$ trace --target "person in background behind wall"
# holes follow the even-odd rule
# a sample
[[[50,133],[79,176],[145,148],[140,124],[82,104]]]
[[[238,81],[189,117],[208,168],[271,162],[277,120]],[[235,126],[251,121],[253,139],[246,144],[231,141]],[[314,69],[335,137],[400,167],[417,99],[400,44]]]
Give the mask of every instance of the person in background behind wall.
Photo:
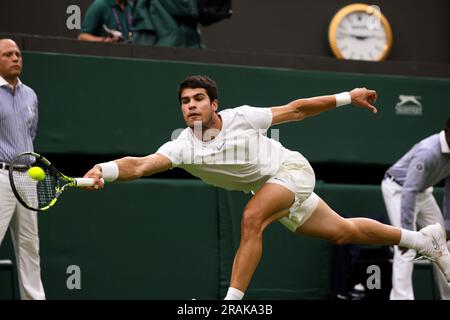
[[[213,1],[199,0],[136,0],[134,12],[134,23],[133,25],[135,37],[134,43],[143,44],[152,44],[163,47],[194,48],[204,48],[201,37],[199,26],[208,26],[231,16],[231,0],[217,0]]]
[[[203,48],[204,46],[202,42],[201,35],[199,28],[199,13],[197,0],[151,0],[151,4],[149,10],[150,19],[154,26],[156,35],[156,40],[155,45],[165,47],[194,48]]]
[[[450,222],[450,117],[446,123],[445,128],[439,133],[433,135],[419,142],[391,167],[387,171],[381,186],[385,204],[392,226],[401,227],[407,230],[416,230],[416,224],[420,227],[435,223],[442,225],[447,231],[447,239],[449,238]],[[414,296],[412,283],[413,261],[417,251],[395,246],[393,266],[391,300],[413,300]],[[450,300],[450,288],[442,273],[435,268],[435,277],[442,299]],[[445,188],[443,209],[442,213],[433,195],[433,186],[445,179]]]
[[[156,38],[153,24],[150,17],[150,7],[153,0],[137,0],[134,2],[133,13],[133,43],[143,45],[155,45]]]
[[[36,134],[38,118],[37,107],[37,96],[33,90],[21,82],[19,78],[22,68],[22,55],[16,43],[9,39],[0,39],[0,245],[3,240],[9,225],[15,252],[20,294],[21,299],[45,300],[45,295],[41,278],[38,229],[37,213],[24,208],[16,199],[10,186],[8,174],[9,163],[16,154],[27,151],[33,151],[33,140]]]
[[[133,42],[133,12],[132,3],[127,0],[94,0],[87,10],[83,21],[78,39],[80,40],[98,42]]]

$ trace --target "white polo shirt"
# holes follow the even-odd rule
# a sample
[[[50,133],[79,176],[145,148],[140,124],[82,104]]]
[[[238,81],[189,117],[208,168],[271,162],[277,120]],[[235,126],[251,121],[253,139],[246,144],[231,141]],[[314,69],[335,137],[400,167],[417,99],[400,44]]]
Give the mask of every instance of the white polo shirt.
[[[222,120],[222,129],[215,139],[204,143],[195,136],[192,129],[188,128],[184,129],[176,139],[166,143],[158,149],[157,153],[161,154],[170,159],[173,167],[180,167],[209,184],[230,190],[237,190],[247,192],[258,189],[271,176],[277,173],[283,160],[293,152],[285,148],[276,140],[269,138],[265,135],[272,122],[272,113],[270,108],[258,108],[245,105],[231,109],[226,109],[218,113]]]

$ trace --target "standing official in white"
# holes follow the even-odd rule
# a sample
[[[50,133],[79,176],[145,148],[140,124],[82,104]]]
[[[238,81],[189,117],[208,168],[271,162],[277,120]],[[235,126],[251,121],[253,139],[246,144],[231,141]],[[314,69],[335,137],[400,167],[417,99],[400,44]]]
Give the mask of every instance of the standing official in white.
[[[419,142],[388,170],[382,183],[382,191],[387,211],[392,225],[409,230],[416,230],[416,226],[421,227],[431,224],[438,223],[444,226],[447,231],[447,240],[449,236],[450,223],[450,117],[444,129],[439,133],[433,135]],[[413,261],[416,255],[415,250],[395,246],[394,251],[391,300],[413,300],[414,296],[412,283]],[[442,273],[436,267],[434,271],[437,284],[442,299],[450,300],[450,287]],[[433,195],[433,186],[445,179],[445,189],[443,209],[442,213]]]
[[[11,233],[15,252],[20,292],[21,299],[46,299],[41,279],[37,214],[23,207],[16,199],[10,187],[8,175],[9,163],[17,153],[27,151],[33,151],[33,140],[36,133],[38,116],[37,111],[37,98],[35,92],[29,87],[23,84],[18,78],[22,69],[22,58],[21,53],[16,43],[9,39],[0,39],[0,245],[3,240],[9,225]]]

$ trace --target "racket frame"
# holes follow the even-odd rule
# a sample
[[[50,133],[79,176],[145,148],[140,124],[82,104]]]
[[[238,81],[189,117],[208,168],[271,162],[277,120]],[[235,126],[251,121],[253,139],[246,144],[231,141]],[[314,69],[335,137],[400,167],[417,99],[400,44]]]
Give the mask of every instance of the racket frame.
[[[24,152],[17,155],[11,162],[9,168],[9,177],[11,188],[14,194],[21,205],[30,210],[35,211],[43,211],[47,210],[55,204],[58,198],[67,187],[76,187],[77,183],[76,179],[67,176],[62,173],[51,164],[51,162],[41,155],[34,152]],[[14,182],[13,173],[15,169],[14,165],[15,159],[23,156],[28,155],[36,157],[36,161],[41,161],[49,168],[51,168],[52,172],[59,178],[61,178],[68,182],[61,187],[58,185],[55,186],[56,193],[54,198],[45,207],[39,208],[34,208],[30,206],[23,200],[15,186]],[[32,165],[27,168],[23,168],[26,172]]]

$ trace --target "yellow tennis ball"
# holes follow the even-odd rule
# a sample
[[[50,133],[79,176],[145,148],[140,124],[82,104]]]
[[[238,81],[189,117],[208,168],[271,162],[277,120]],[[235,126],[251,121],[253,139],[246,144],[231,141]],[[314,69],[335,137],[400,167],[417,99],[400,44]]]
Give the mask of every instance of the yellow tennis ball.
[[[44,180],[46,175],[43,169],[39,167],[35,166],[33,167],[31,167],[28,171],[29,176],[35,180],[40,181]]]

